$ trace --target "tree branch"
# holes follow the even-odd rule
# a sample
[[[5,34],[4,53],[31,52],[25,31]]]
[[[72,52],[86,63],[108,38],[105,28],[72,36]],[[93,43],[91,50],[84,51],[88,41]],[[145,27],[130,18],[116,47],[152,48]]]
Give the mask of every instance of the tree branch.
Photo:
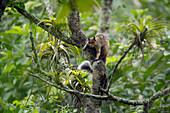
[[[148,106],[147,102],[148,104],[149,102],[149,109],[150,109],[152,105],[155,100],[162,96],[166,96],[166,95],[170,94],[170,88],[168,88],[162,91],[160,91],[154,94],[149,100],[148,102],[148,99],[142,100],[131,100],[127,99],[112,95],[111,95],[108,91],[107,96],[104,96],[91,94],[80,92],[79,91],[70,89],[65,86],[63,87],[58,86],[44,79],[39,76],[35,75],[31,73],[29,73],[30,75],[35,77],[50,85],[55,87],[56,88],[67,92],[71,94],[73,94],[79,96],[90,98],[91,98],[99,100],[111,100],[113,101],[122,103],[130,105],[135,105],[133,106],[140,105],[145,105],[144,107]]]
[[[108,96],[103,96],[90,94],[77,91],[78,90],[73,90],[65,87],[61,87],[54,84],[44,79],[39,76],[35,75],[31,73],[29,73],[30,75],[37,78],[41,80],[49,85],[53,86],[58,89],[65,91],[71,94],[80,95],[80,96],[92,98],[102,100],[108,100]]]
[[[163,97],[170,94],[170,88],[166,88],[165,90],[156,92],[153,96],[149,97],[151,98],[147,100],[149,101],[146,101],[143,103],[144,107],[143,108],[143,112],[141,113],[149,113],[149,111],[151,107],[155,101],[156,100],[161,97]]]
[[[146,101],[143,106],[143,110],[142,113],[149,113],[148,105],[148,101]]]
[[[65,87],[61,87],[48,81],[44,79],[39,76],[35,75],[31,73],[29,73],[30,75],[37,78],[50,85],[55,87],[56,88],[67,92],[71,94],[75,94],[74,95],[86,97],[100,100],[111,100],[122,103],[130,105],[135,105],[133,106],[138,105],[143,105],[143,100],[130,100],[123,98],[111,95],[112,94],[108,94],[108,96],[104,96],[91,94],[80,92],[79,91],[70,89]]]
[[[133,48],[136,43],[135,41],[129,46],[128,50],[125,51],[123,55],[116,64],[114,68],[110,79],[109,82],[108,86],[106,90],[106,95],[108,93],[111,86],[112,82],[113,79],[116,71],[119,65],[125,57],[128,52]]]
[[[27,12],[27,11],[16,6],[15,7],[19,13],[26,17],[26,18],[40,27],[54,36],[58,38],[67,43],[78,46],[79,48],[79,43],[76,43],[75,41],[70,38],[66,36],[60,32],[56,30],[55,30],[53,26],[52,27],[47,25],[46,24],[46,23],[40,20],[33,15],[29,12]]]
[[[37,67],[39,70],[40,66],[37,53],[36,50],[34,43],[33,33],[31,31],[30,33],[30,38],[32,45],[32,49],[34,53],[35,57],[34,58],[35,63],[37,64]]]
[[[79,15],[79,12],[74,9],[71,14],[69,18],[69,26],[72,32],[72,36],[70,37],[65,36],[64,34],[57,30],[56,31],[52,25],[52,27],[47,25],[46,24],[46,23],[40,20],[33,15],[29,12],[27,12],[27,11],[16,6],[14,6],[17,10],[17,11],[28,19],[32,22],[39,26],[40,27],[54,36],[58,38],[67,43],[77,46],[79,48],[83,48],[83,47],[85,44],[87,40],[86,36],[85,36],[81,30]]]
[[[105,91],[106,95],[108,93],[111,86],[112,82],[113,79],[118,66],[119,66],[119,65],[125,57],[128,52],[136,45],[138,44],[138,41],[136,37],[134,41],[129,47],[128,50],[125,51],[123,55],[116,64],[113,70],[109,83],[107,89]],[[146,35],[145,33],[149,30],[146,28],[145,29],[145,30],[139,34],[141,41],[143,41]]]
[[[79,12],[76,10],[74,8],[76,6],[71,6],[73,9],[72,10],[72,11],[68,19],[68,24],[70,29],[72,33],[71,39],[72,39],[77,43],[79,43],[79,46],[77,47],[83,48],[86,43],[87,39],[87,38],[83,33],[81,30],[83,30],[81,28],[80,21]]]
[[[170,87],[162,91],[159,91],[156,93],[150,98],[148,104],[149,102],[149,109],[150,109],[154,102],[154,101],[160,97],[162,97],[170,94]]]

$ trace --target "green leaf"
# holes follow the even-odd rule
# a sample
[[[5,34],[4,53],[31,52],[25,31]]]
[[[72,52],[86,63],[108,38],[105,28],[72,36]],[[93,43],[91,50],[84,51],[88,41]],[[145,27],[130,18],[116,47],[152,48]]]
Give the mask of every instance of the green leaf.
[[[121,6],[124,8],[126,8],[126,5],[124,4]]]
[[[140,21],[140,27],[139,27],[141,32],[144,31],[145,27],[144,28],[145,24],[145,20],[146,22],[145,18],[141,18]]]
[[[114,78],[112,82],[113,83],[119,79],[121,76],[122,78],[122,71],[118,70],[117,70],[115,74]]]
[[[107,62],[108,64],[114,62],[118,61],[118,57],[117,56],[114,56],[107,58]]]
[[[91,7],[92,9],[94,5],[95,6],[99,7],[98,3],[96,1],[92,0],[76,0],[76,3],[78,7],[81,12],[87,12],[91,10]]]
[[[11,30],[6,31],[6,33],[7,33],[11,34],[9,33],[14,34],[27,35],[27,33],[22,31],[17,31],[20,29],[16,30],[11,29]]]
[[[29,24],[24,24],[25,30],[25,32],[29,33]]]
[[[5,67],[3,71],[3,73],[6,73],[12,70],[12,68],[13,70],[15,66],[11,63],[8,63]]]
[[[162,100],[162,97],[160,97],[160,98],[156,100],[153,104],[153,106],[159,106]]]
[[[25,6],[23,2],[15,2],[15,5],[22,9],[25,9]]]
[[[137,18],[138,14],[136,10],[131,10],[131,13],[135,16],[133,17]]]
[[[57,73],[57,72],[54,73],[55,79],[56,84],[60,84],[60,78],[58,77],[60,77]]]
[[[52,21],[47,19],[41,19],[41,21],[48,23],[52,23]]]
[[[142,93],[146,87],[150,85],[149,83],[142,83],[144,84],[140,84],[140,86],[138,88],[141,92]]]
[[[19,34],[19,31],[13,30],[12,29],[5,32],[8,33]]]
[[[160,25],[158,26],[162,25],[166,25],[164,22],[160,21],[154,21],[156,22],[151,22],[147,24],[148,26],[149,27],[156,26]]]
[[[21,28],[22,27],[17,26],[13,26],[14,29],[18,31],[22,31]]]
[[[38,109],[36,108],[35,108],[32,113],[38,113]]]
[[[125,88],[129,88],[138,87],[140,86],[140,83],[129,83],[131,84],[127,84],[126,83]]]
[[[162,55],[154,64],[150,66],[144,74],[144,81],[146,81],[146,80],[151,73],[153,73],[156,68],[160,63],[163,57]]]
[[[98,29],[97,25],[92,25],[94,26],[89,27],[89,30],[97,30]]]
[[[149,29],[149,32],[151,32],[155,30],[159,30],[159,31],[163,29],[164,28],[166,27],[162,26],[158,26],[156,27],[151,27],[153,28]]]
[[[21,102],[17,100],[15,100],[15,102],[14,100],[12,104],[18,106],[16,105],[21,105]]]
[[[136,29],[141,32],[140,28],[135,24],[134,23],[130,23],[126,26],[129,26],[130,28],[130,26],[135,29]]]
[[[68,17],[68,16],[70,12],[70,8],[68,3],[64,3],[56,5],[58,6],[56,10],[57,10],[56,20],[59,21],[64,18],[67,17]]]
[[[140,77],[139,76],[135,79],[140,82],[144,82],[144,80]]]
[[[49,15],[47,16],[49,16],[51,20],[55,20],[55,18],[53,16]]]

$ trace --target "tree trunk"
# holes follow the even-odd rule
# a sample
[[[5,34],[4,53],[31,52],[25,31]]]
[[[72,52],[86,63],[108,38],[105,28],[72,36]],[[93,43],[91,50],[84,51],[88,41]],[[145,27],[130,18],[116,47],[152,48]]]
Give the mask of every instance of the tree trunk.
[[[99,60],[95,61],[96,55],[96,50],[93,48],[87,48],[84,52],[86,55],[87,59],[91,62],[93,68],[92,83],[93,81],[91,92],[91,94],[99,95],[103,95],[100,89],[101,88],[106,88],[107,81],[106,72],[106,67],[105,63],[101,60]],[[69,18],[69,22],[68,22],[69,27],[71,30],[72,34],[71,39],[75,40],[79,40],[82,39],[80,46],[82,49],[87,41],[87,39],[81,31],[80,21],[79,17],[79,13],[77,11],[76,6],[73,0],[70,0],[71,8],[72,8],[72,12]],[[84,110],[85,113],[101,113],[101,108],[102,102],[103,101],[90,98],[79,97],[82,103]],[[108,26],[110,24],[110,20],[111,6],[112,0],[104,0],[103,3],[103,14],[102,21],[104,22],[104,26],[101,29],[102,32],[100,33],[109,33],[109,27],[105,27]],[[107,8],[108,7],[110,8]]]
[[[99,95],[103,95],[100,89],[101,88],[105,89],[107,84],[106,70],[106,66],[104,62],[100,60],[95,62],[94,61],[92,68],[93,66],[93,76],[92,80],[93,82],[91,94]],[[102,14],[99,21],[99,25],[100,27],[99,32],[101,33],[105,33],[107,36],[109,33],[109,27],[111,18],[112,0],[102,0]],[[84,105],[84,112],[87,113],[101,113],[101,108],[102,102],[101,100],[91,99],[86,99],[86,103]],[[86,55],[89,61],[93,60],[93,56],[91,55],[87,55],[88,53]]]
[[[111,16],[112,4],[112,0],[102,0],[102,7],[101,14],[99,22],[99,28],[98,32],[103,33],[105,33],[107,36],[109,34],[109,30],[110,26]]]
[[[93,76],[92,78],[93,82],[91,94],[99,95],[103,95],[100,89],[101,88],[105,88],[107,83],[106,72],[106,68],[105,63],[101,60],[97,60],[99,61],[95,61],[92,66],[93,66]],[[89,98],[85,100],[87,101],[84,107],[84,109],[85,113],[101,113],[101,108],[102,102],[101,100],[91,99]]]

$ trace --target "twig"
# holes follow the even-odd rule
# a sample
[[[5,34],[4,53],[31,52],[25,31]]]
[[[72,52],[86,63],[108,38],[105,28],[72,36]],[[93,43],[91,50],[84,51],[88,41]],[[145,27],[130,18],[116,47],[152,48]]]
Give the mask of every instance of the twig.
[[[30,38],[32,45],[32,49],[34,53],[35,57],[33,57],[36,64],[37,64],[37,68],[36,66],[38,72],[39,72],[45,76],[49,77],[50,78],[49,74],[50,76],[51,74],[52,73],[48,73],[41,69],[41,68],[38,57],[34,43],[34,40],[32,32],[30,32]]]
[[[37,89],[39,96],[37,103],[39,102],[40,98],[41,96],[41,100],[45,101],[44,100],[43,97],[40,92],[40,89],[38,83],[38,79],[36,77],[35,81],[36,79]]]
[[[109,83],[106,90],[106,95],[108,93],[112,83],[112,81],[114,77],[116,71],[119,65],[125,57],[128,52],[133,48],[136,43],[135,41],[129,46],[128,50],[125,51],[123,55],[116,64],[113,70],[111,77],[109,81]]]
[[[33,80],[31,90],[30,95],[29,93],[28,98],[25,105],[27,105],[30,98],[33,90],[34,78],[33,76]],[[33,68],[33,56],[29,56],[32,58],[31,63],[31,67]],[[35,73],[35,71],[33,69],[34,75]]]
[[[112,82],[113,79],[118,66],[119,66],[119,65],[125,57],[128,52],[134,47],[134,45],[138,44],[138,40],[134,39],[136,40],[129,46],[128,51],[127,49],[123,55],[116,64],[113,70],[109,83],[107,89],[105,90],[107,95],[107,93],[108,93],[111,86]],[[140,41],[143,41],[145,37],[146,33],[148,29],[146,27],[145,29],[141,34],[140,32],[139,38],[140,36]]]
[[[37,64],[37,67],[39,70],[40,66],[39,62],[38,57],[35,46],[34,45],[34,41],[33,34],[34,33],[30,32],[30,38],[32,45],[32,49],[34,53],[35,57],[34,58],[35,63]]]

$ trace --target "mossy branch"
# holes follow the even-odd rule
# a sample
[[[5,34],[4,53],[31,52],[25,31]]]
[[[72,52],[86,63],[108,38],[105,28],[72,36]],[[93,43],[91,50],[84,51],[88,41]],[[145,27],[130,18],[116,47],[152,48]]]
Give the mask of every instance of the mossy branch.
[[[163,97],[167,95],[170,95],[170,87],[168,88],[164,89],[166,90],[159,91],[156,93],[151,97],[150,98],[148,104],[149,102],[149,107],[148,105],[149,109],[150,109],[154,102],[154,101],[160,97]]]
[[[152,96],[146,101],[143,103],[144,107],[143,108],[143,113],[149,113],[149,109],[150,110],[152,106],[155,101],[156,100],[161,97],[163,97],[169,95],[170,95],[170,88],[166,88],[165,90],[159,91]]]
[[[46,23],[40,20],[29,12],[16,6],[15,5],[16,10],[25,17],[29,20],[34,23],[38,26],[40,27],[51,34],[57,38],[58,38],[67,43],[74,45],[79,46],[78,43],[75,43],[74,40],[73,40],[62,33],[54,28],[53,26],[46,25]]]

